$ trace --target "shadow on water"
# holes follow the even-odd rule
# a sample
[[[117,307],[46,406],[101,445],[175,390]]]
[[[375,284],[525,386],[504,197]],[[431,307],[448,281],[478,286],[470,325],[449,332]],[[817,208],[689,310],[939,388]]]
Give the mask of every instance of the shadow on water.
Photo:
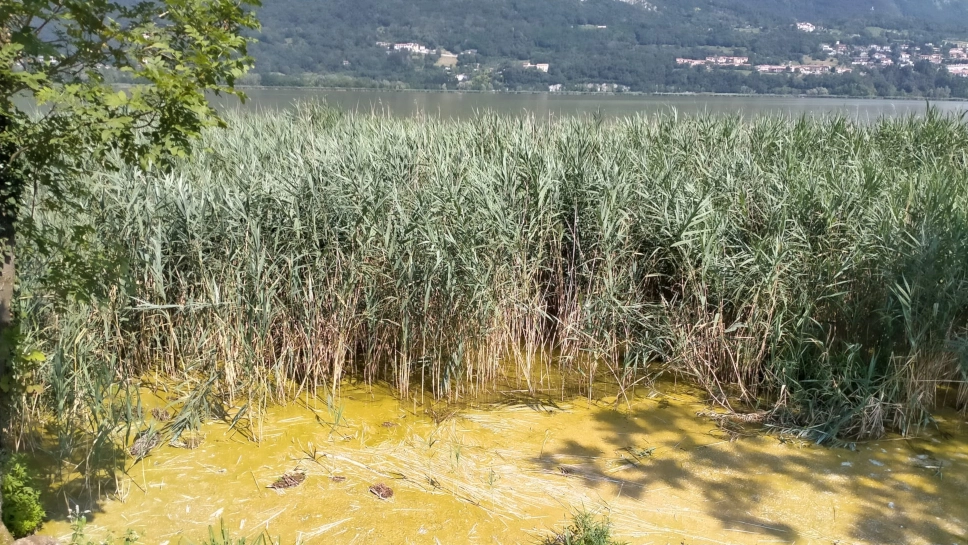
[[[510,484],[511,475],[538,475],[528,486],[570,490],[566,510],[575,498],[601,499],[610,510],[619,537],[675,536],[674,543],[701,543],[700,536],[713,543],[830,543],[840,541],[886,544],[965,543],[963,492],[968,486],[968,422],[953,411],[938,416],[939,428],[919,439],[890,438],[858,445],[858,450],[832,449],[764,433],[754,427],[730,427],[696,414],[707,407],[686,389],[664,389],[666,395],[630,396],[631,402],[560,401],[557,396],[532,396],[520,391],[506,392],[485,407],[463,405],[460,414],[403,403],[392,397],[354,391],[345,395],[340,405],[297,403],[289,410],[274,410],[273,432],[264,444],[238,433],[214,434],[198,451],[173,451],[167,445],[139,462],[116,446],[87,461],[81,453],[62,460],[48,458],[52,477],[64,477],[47,499],[53,530],[63,532],[68,510],[86,512],[87,519],[102,527],[138,518],[147,511],[155,522],[142,522],[155,538],[173,530],[198,531],[191,526],[210,522],[201,515],[226,508],[226,519],[254,516],[245,501],[269,510],[286,509],[289,524],[306,531],[305,517],[318,517],[320,526],[345,518],[330,509],[350,501],[362,504],[359,529],[401,532],[404,523],[422,529],[420,517],[379,522],[380,510],[368,503],[373,467],[397,470],[415,480],[424,470],[446,484],[445,478],[472,487],[473,460],[459,465],[432,457],[454,457],[454,445],[491,454],[498,473],[503,463],[516,467],[498,482],[509,493],[533,493]],[[344,458],[312,458],[324,465],[308,484],[286,496],[266,498],[264,483],[291,468],[311,441],[320,452],[341,453]],[[437,506],[448,497],[436,487],[406,487],[401,480],[397,491],[399,507],[417,511]],[[441,520],[458,516],[491,529],[477,503],[458,502]],[[195,496],[191,512],[166,519],[167,505],[181,502],[184,494]],[[522,519],[543,520],[557,509],[534,508],[534,512],[513,512]],[[327,464],[359,455],[359,464],[343,466],[342,473]],[[350,476],[344,484],[333,484],[328,472]],[[353,470],[359,470],[366,479],[354,484]],[[364,446],[360,429],[374,439]]]
[[[43,442],[30,455],[31,463],[44,485],[42,497],[48,520],[57,521],[67,521],[82,514],[90,522],[102,509],[103,503],[117,496],[117,484],[123,479],[141,486],[131,475],[144,460],[133,461],[126,451],[113,442],[102,441],[92,445],[90,437],[86,436],[66,447],[54,438]]]
[[[628,410],[601,408],[592,411],[593,427],[600,440],[567,439],[532,460],[547,472],[559,472],[564,478],[579,479],[590,489],[640,501],[654,502],[662,490],[697,491],[704,501],[699,504],[704,514],[718,521],[721,527],[712,533],[720,535],[725,531],[790,542],[820,538],[835,539],[849,538],[878,544],[935,543],[965,543],[968,536],[961,534],[967,513],[959,492],[967,485],[961,461],[961,474],[944,475],[944,491],[941,475],[932,474],[933,463],[952,465],[939,450],[949,453],[968,452],[968,441],[963,424],[958,424],[960,435],[941,431],[935,435],[947,437],[942,443],[932,436],[918,441],[920,448],[912,448],[912,442],[893,439],[859,445],[858,452],[826,448],[761,433],[724,433],[715,422],[695,416],[700,404],[661,401]],[[810,535],[801,535],[793,525],[802,528],[804,521],[841,520],[850,516],[849,536],[830,536],[823,527],[813,528]],[[777,520],[772,505],[785,495],[796,495],[785,499],[801,506],[802,520]],[[709,424],[706,436],[694,432],[697,425]]]

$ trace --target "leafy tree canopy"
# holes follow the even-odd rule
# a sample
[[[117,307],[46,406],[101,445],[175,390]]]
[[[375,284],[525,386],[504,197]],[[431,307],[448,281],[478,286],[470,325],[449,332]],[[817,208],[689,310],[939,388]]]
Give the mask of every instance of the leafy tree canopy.
[[[60,143],[84,144],[86,152],[113,149],[146,163],[167,154],[182,154],[191,139],[205,127],[219,123],[218,117],[206,99],[206,92],[239,94],[232,85],[251,65],[246,39],[239,34],[244,29],[257,29],[257,20],[248,7],[254,8],[259,0],[152,0],[126,4],[104,0],[26,0],[0,4],[0,96],[4,97],[0,112],[6,119],[2,139],[14,154],[5,161],[7,168],[24,154],[36,156],[35,150]],[[109,69],[126,74],[138,83],[120,91],[105,82],[103,73]],[[28,107],[38,105],[44,115],[31,116]],[[21,96],[20,108],[8,97]]]
[[[76,171],[101,161],[135,161],[146,167],[186,153],[192,140],[206,128],[223,124],[207,101],[207,93],[241,95],[233,85],[252,65],[245,32],[259,29],[255,12],[260,0],[0,0],[0,245],[4,262],[0,279],[0,380],[16,371],[15,329],[13,325],[14,239],[18,230],[37,237],[35,246],[55,253],[84,237],[84,229],[75,226],[47,238],[17,221],[27,191],[43,205],[63,207],[85,188],[78,185]],[[133,83],[122,90],[109,84],[105,74],[122,73]],[[10,392],[0,392],[0,412],[5,410]],[[0,428],[8,423],[8,414],[0,414]]]

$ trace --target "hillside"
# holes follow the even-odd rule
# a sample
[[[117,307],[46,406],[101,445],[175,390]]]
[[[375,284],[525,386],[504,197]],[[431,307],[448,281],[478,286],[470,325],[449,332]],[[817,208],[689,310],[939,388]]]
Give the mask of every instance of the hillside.
[[[263,29],[253,50],[257,60],[256,70],[262,84],[504,89],[602,88],[602,84],[637,91],[777,92],[780,88],[803,91],[796,82],[757,81],[740,72],[683,70],[674,60],[678,57],[699,57],[716,54],[748,56],[750,63],[798,63],[806,57],[816,58],[824,42],[889,45],[903,39],[912,44],[939,43],[968,35],[968,0],[681,0],[453,0],[271,0],[260,9]],[[914,78],[889,73],[841,79],[826,86],[843,94],[878,94],[907,85],[913,94],[928,94],[939,86],[937,71],[922,67]],[[431,54],[388,50],[387,44],[417,43]],[[447,68],[441,67],[439,53],[443,51],[461,55]],[[794,24],[805,20],[817,26],[816,32],[798,32]],[[521,68],[526,63],[548,63],[548,71]],[[947,85],[950,93],[960,89],[959,81]],[[880,76],[886,83],[877,85]]]
[[[814,20],[823,23],[834,23],[852,19],[862,21],[875,22],[894,21],[901,24],[911,24],[903,19],[935,23],[941,23],[964,26],[968,21],[968,3],[963,0],[713,0],[709,2],[693,2],[693,4],[717,4],[726,8],[751,14],[761,12],[771,16]]]

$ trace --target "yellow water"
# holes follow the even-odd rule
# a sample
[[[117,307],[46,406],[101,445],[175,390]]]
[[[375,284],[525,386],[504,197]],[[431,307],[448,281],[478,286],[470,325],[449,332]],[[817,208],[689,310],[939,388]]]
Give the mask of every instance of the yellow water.
[[[88,518],[89,536],[132,529],[142,535],[142,543],[173,544],[203,537],[222,520],[235,538],[266,532],[283,543],[394,544],[532,544],[565,522],[577,508],[609,515],[617,537],[632,544],[787,543],[965,544],[968,533],[968,421],[954,412],[938,414],[939,428],[915,440],[892,438],[858,445],[857,451],[827,448],[757,432],[731,437],[698,413],[707,407],[686,388],[670,386],[615,403],[613,399],[539,403],[508,395],[504,403],[462,410],[438,423],[415,403],[398,401],[384,389],[346,386],[334,411],[316,399],[271,408],[244,433],[219,422],[204,425],[205,441],[194,451],[162,445],[139,463],[130,460],[119,490],[103,498]],[[301,485],[280,492],[266,487],[286,472],[299,468],[309,474]],[[43,527],[43,533],[66,538],[71,528],[61,513]],[[384,501],[367,491],[376,482],[391,486],[394,496]]]

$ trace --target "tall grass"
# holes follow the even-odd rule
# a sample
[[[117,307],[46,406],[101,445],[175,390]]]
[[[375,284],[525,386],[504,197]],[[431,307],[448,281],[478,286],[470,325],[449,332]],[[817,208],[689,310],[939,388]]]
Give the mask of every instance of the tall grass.
[[[228,130],[211,133],[174,171],[147,174],[131,169],[93,174],[85,213],[95,230],[84,235],[84,252],[101,257],[121,248],[124,281],[94,301],[55,301],[43,280],[59,262],[29,258],[22,290],[26,334],[49,355],[44,374],[46,390],[33,401],[59,410],[106,405],[124,379],[153,373],[188,378],[201,387],[185,397],[203,405],[222,395],[257,404],[323,390],[334,397],[346,376],[391,383],[401,395],[453,399],[482,392],[509,376],[531,390],[577,388],[586,393],[603,377],[625,389],[666,369],[692,377],[720,404],[738,410],[736,403],[768,409],[773,421],[814,431],[818,437],[878,435],[888,428],[912,433],[927,422],[940,384],[954,384],[963,408],[968,397],[968,128],[962,120],[939,115],[860,124],[844,118],[809,119],[659,116],[615,120],[567,119],[551,122],[484,114],[468,122],[344,115],[308,104],[285,114],[235,114]],[[66,222],[56,213],[33,211],[37,226]]]

